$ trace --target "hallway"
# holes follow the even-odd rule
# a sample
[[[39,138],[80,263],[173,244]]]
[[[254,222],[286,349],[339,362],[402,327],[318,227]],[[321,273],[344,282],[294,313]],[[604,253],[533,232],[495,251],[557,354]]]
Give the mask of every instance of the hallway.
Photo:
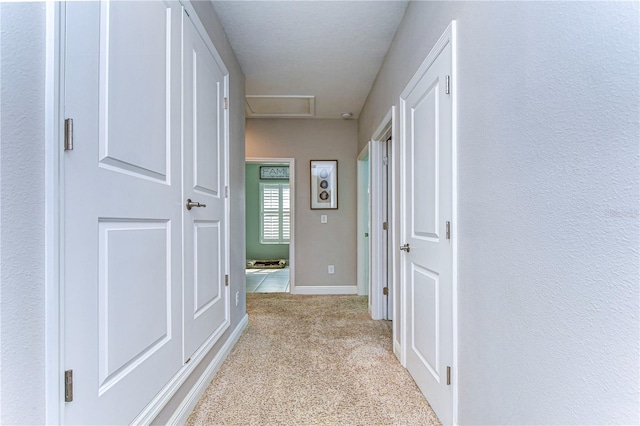
[[[382,425],[395,424],[430,425],[441,424],[411,378],[392,353],[390,328],[381,321],[372,321],[367,312],[367,298],[358,296],[295,296],[283,294],[247,294],[247,309],[250,319],[249,326],[208,388],[188,420],[187,425],[236,424],[273,425],[304,425],[317,424]]]

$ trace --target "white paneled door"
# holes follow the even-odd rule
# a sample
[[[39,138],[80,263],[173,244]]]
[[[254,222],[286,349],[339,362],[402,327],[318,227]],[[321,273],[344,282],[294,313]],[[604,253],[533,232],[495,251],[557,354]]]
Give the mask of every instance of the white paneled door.
[[[226,213],[226,169],[226,117],[224,105],[227,87],[225,66],[217,59],[213,49],[198,33],[190,19],[184,19],[184,123],[183,136],[184,198],[185,206],[189,199],[195,206],[184,210],[184,303],[185,361],[209,340],[213,339],[229,326],[229,295],[225,283],[226,259],[225,255]]]
[[[401,96],[402,141],[401,158],[403,206],[401,239],[404,251],[402,255],[402,283],[404,298],[405,343],[406,367],[443,423],[451,424],[453,420],[453,393],[449,378],[448,369],[453,367],[453,253],[449,230],[453,212],[453,168],[452,164],[453,122],[453,102],[449,84],[452,73],[452,51],[450,39],[441,39]]]
[[[228,319],[228,296],[223,283],[226,268],[225,145],[226,122],[222,104],[227,82],[178,2],[149,1],[107,2],[67,2],[65,8],[64,117],[73,119],[74,147],[63,156],[63,323],[63,370],[73,370],[73,402],[65,402],[61,422],[68,424],[131,424],[178,373],[184,371],[187,359]],[[186,210],[186,198],[208,205]]]

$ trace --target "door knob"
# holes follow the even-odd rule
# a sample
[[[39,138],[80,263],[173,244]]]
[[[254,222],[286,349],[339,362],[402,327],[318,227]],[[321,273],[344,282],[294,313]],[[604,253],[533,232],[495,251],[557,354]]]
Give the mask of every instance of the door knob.
[[[194,202],[190,199],[187,199],[187,201],[186,206],[187,210],[191,210],[194,207],[206,207],[206,204],[202,204],[199,202]]]
[[[407,253],[410,252],[410,246],[409,244],[405,244],[399,248],[401,249],[399,250],[406,251]]]

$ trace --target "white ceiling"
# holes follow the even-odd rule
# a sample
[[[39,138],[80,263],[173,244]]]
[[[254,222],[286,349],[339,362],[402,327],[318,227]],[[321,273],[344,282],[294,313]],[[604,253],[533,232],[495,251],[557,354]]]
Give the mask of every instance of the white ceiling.
[[[246,77],[246,95],[274,95],[315,96],[315,118],[340,118],[341,112],[351,112],[356,119],[364,103],[407,6],[407,1],[221,1],[214,0],[213,4]]]

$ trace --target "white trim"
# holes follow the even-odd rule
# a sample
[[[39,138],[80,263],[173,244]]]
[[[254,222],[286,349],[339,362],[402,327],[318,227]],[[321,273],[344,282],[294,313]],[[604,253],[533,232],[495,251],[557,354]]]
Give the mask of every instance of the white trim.
[[[456,50],[457,46],[456,21],[452,20],[405,88],[400,96],[400,129],[406,129],[405,115],[406,109],[406,99],[432,64],[447,45],[451,44],[452,64],[451,78],[453,86],[451,90],[452,102],[452,233],[451,241],[452,245],[452,304],[453,352],[452,369],[453,379],[452,383],[453,411],[452,416],[453,424],[458,424],[458,410],[459,406],[458,389],[458,297],[457,289],[458,285],[458,273],[457,268],[458,260],[457,237],[458,233],[457,190],[457,103],[457,65]],[[406,357],[408,337],[406,327],[403,331],[401,346],[401,363],[406,369]],[[407,297],[405,285],[401,288],[402,322],[406,325],[406,311]],[[404,175],[401,175],[401,206],[406,205],[407,195],[404,190],[406,186]],[[403,157],[406,149],[405,132],[401,131],[401,156]],[[406,233],[406,224],[402,224],[401,236]],[[404,268],[402,268],[402,283],[406,282],[404,275]]]
[[[452,312],[453,316],[452,320],[453,334],[453,363],[452,367],[453,381],[452,385],[453,397],[453,424],[457,425],[459,421],[458,413],[459,409],[458,338],[458,252],[458,231],[459,227],[458,216],[458,184],[457,139],[458,135],[457,102],[458,77],[457,70],[457,24],[454,19],[450,25],[450,35],[452,59],[451,82],[452,116],[452,222],[453,226],[451,238],[452,248]]]
[[[393,350],[396,357],[399,361],[401,358],[401,345],[399,341],[394,340],[393,343]]]
[[[296,294],[295,279],[295,234],[296,212],[296,196],[295,173],[295,158],[269,158],[247,157],[245,159],[245,163],[280,164],[289,164],[289,170],[290,202],[290,229],[289,252],[289,263],[290,285],[290,294]]]
[[[61,193],[63,195],[63,170],[61,150],[63,111],[62,97],[63,89],[64,63],[61,59],[64,55],[63,33],[64,29],[65,4],[47,0],[45,8],[45,104],[45,221],[44,225],[45,233],[45,420],[47,424],[61,424],[64,401],[62,392],[63,386],[63,376],[64,300],[61,296],[63,290],[61,277],[64,253],[61,249],[63,238],[63,210]]]
[[[392,105],[391,112],[392,127],[391,130],[392,141],[391,148],[391,159],[389,166],[388,174],[390,181],[390,187],[392,191],[389,222],[390,226],[390,241],[392,257],[393,279],[392,285],[393,297],[393,315],[392,322],[394,346],[399,346],[396,354],[399,360],[401,359],[402,328],[403,324],[401,320],[400,287],[401,282],[400,251],[396,248],[400,246],[400,179],[400,149],[398,125],[398,108]]]
[[[196,384],[192,387],[190,391],[167,422],[168,425],[179,425],[184,424],[202,396],[215,375],[220,369],[223,363],[226,359],[248,325],[248,315],[246,314],[215,356],[202,374]]]
[[[247,118],[311,118],[315,116],[315,96],[311,95],[245,95],[245,110]],[[303,113],[257,113],[252,110],[248,100],[253,98],[271,98],[294,99],[307,99],[309,102],[309,112]]]
[[[204,357],[211,351],[213,347],[230,327],[231,320],[225,320],[191,357],[191,361],[183,366],[135,418],[131,424],[137,425],[140,424],[144,425],[150,424],[186,381]]]
[[[366,260],[370,260],[370,255],[369,244],[365,244],[364,234],[369,232],[367,218],[370,217],[369,199],[370,195],[367,192],[367,186],[364,185],[364,178],[371,175],[366,173],[365,162],[369,162],[369,146],[372,142],[367,142],[357,157],[357,286],[359,295],[370,295],[370,263],[369,266],[369,274],[367,274]],[[371,314],[371,300],[369,297],[368,306],[369,311]],[[369,210],[369,215],[365,215],[367,207]]]
[[[384,240],[384,233],[382,225],[387,215],[386,194],[384,181],[385,177],[383,159],[386,153],[383,148],[388,136],[392,132],[393,108],[388,111],[383,120],[374,133],[370,145],[370,195],[371,211],[370,222],[371,226],[370,235],[371,242],[370,259],[371,289],[370,300],[372,320],[387,319],[387,308],[382,290],[387,280],[387,252],[388,246]],[[393,288],[388,289],[393,293]]]
[[[357,285],[351,285],[349,286],[300,286],[296,287],[295,293],[292,292],[292,294],[303,295],[352,295],[357,294]]]

